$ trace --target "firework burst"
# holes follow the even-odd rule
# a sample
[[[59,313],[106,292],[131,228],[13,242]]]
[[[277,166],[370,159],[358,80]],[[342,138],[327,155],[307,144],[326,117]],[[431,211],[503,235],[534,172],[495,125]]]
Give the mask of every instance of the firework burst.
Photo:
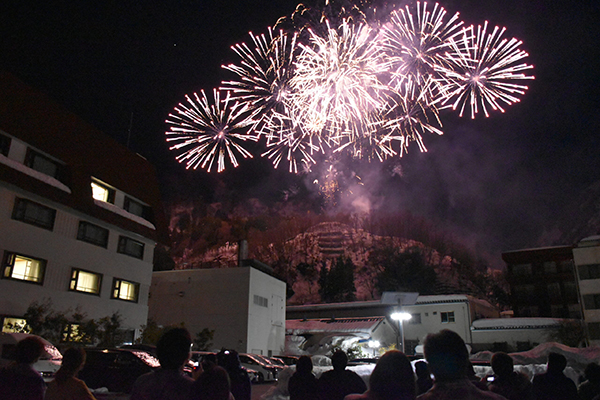
[[[457,110],[461,117],[468,108],[473,119],[481,109],[487,117],[492,110],[505,111],[504,107],[519,101],[528,88],[521,81],[534,78],[524,73],[533,66],[521,62],[529,55],[520,48],[522,41],[503,38],[506,29],[497,27],[488,33],[488,25],[464,27],[458,13],[451,16],[439,4],[429,5],[425,2],[391,11],[384,19],[366,0],[357,2],[327,0],[323,8],[308,8],[300,4],[290,18],[283,18],[263,35],[250,34],[251,42],[231,46],[240,61],[222,67],[237,78],[222,82],[211,102],[204,93],[189,97],[169,115],[167,141],[175,143],[169,148],[181,153],[175,158],[190,168],[222,171],[227,161],[236,168],[239,157],[251,158],[252,154],[243,147],[248,141],[262,141],[266,149],[260,154],[270,160],[275,168],[286,163],[290,172],[308,171],[321,158],[329,160],[344,153],[358,159],[383,161],[390,157],[404,155],[412,142],[425,152],[424,135],[443,133],[440,112],[446,109]]]

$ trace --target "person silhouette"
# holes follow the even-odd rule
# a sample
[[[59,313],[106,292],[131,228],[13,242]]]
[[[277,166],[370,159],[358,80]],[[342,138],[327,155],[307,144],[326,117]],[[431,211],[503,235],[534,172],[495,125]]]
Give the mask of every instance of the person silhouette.
[[[594,362],[587,364],[584,373],[586,380],[578,386],[578,394],[581,400],[592,400],[596,396],[600,395],[600,365]]]
[[[61,366],[56,375],[54,380],[49,383],[45,396],[45,400],[96,400],[83,380],[76,378],[77,374],[84,366],[86,359],[86,352],[81,348],[68,348],[63,355]]]
[[[392,350],[385,353],[378,361],[369,379],[369,388],[364,394],[351,394],[346,396],[344,400],[412,400],[416,399],[416,389],[415,376],[410,362],[404,353],[396,350]]]
[[[533,398],[537,400],[568,400],[577,399],[577,388],[575,384],[572,380],[565,376],[563,372],[567,365],[567,361],[565,355],[553,352],[548,353],[547,372],[534,376],[532,383],[533,394]]]
[[[288,389],[290,400],[314,400],[317,396],[318,391],[317,380],[312,371],[313,367],[312,361],[309,356],[303,355],[298,360],[296,364],[296,371],[290,378],[288,382]]]
[[[191,387],[194,381],[190,377],[183,375],[183,367],[189,358],[192,341],[188,330],[184,328],[172,328],[164,333],[159,340],[157,344],[156,351],[161,367],[161,368],[141,376],[134,383],[131,395],[131,400],[181,400],[189,398]]]
[[[426,338],[424,345],[424,355],[435,378],[433,386],[429,391],[418,396],[417,400],[445,400],[454,399],[485,400],[507,400],[503,397],[493,392],[480,390],[470,380],[468,376],[469,360],[469,355],[464,341],[456,332],[446,329],[434,334],[429,334]]]
[[[318,381],[319,398],[322,400],[343,400],[346,395],[354,393],[364,393],[367,389],[366,384],[360,376],[353,371],[346,369],[348,358],[345,352],[341,350],[336,350],[331,358],[333,369],[325,372],[321,376]]]
[[[530,400],[532,397],[532,385],[528,377],[521,373],[514,371],[513,358],[505,352],[496,352],[491,359],[491,366],[494,373],[488,380],[488,387],[490,391],[500,394],[510,400]]]

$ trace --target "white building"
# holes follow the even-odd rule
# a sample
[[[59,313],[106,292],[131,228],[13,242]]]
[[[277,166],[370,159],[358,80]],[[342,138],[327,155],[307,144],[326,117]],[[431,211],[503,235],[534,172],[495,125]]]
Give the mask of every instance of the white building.
[[[149,302],[149,317],[162,326],[184,324],[193,336],[207,328],[214,331],[213,349],[225,348],[233,349],[241,353],[250,353],[270,356],[282,353],[284,349],[285,307],[286,283],[252,266],[240,266],[242,267],[215,269],[193,269],[155,272],[153,276]]]
[[[576,268],[577,278],[583,308],[584,320],[590,344],[596,345],[600,344],[600,236],[592,236],[582,240],[573,247],[573,257]]]
[[[3,330],[11,323],[21,323],[28,306],[34,301],[42,302],[49,298],[55,311],[77,310],[92,320],[119,313],[131,340],[136,332],[147,320],[147,301],[153,266],[153,254],[156,243],[167,241],[166,223],[162,212],[155,170],[148,162],[8,74],[0,73],[0,252],[2,263],[2,275],[0,281],[0,314]]]
[[[321,340],[319,346],[325,349],[331,344],[332,338],[339,339],[344,333],[334,322],[357,322],[361,319],[381,317],[386,323],[365,327],[361,327],[362,331],[349,331],[344,334],[351,340],[358,336],[365,340],[373,339],[379,341],[382,347],[387,347],[400,342],[400,330],[397,322],[391,319],[391,314],[398,311],[397,306],[383,303],[379,301],[292,306],[287,307],[288,322],[286,329],[286,335],[302,336],[307,343],[298,343],[300,338],[287,338],[287,343],[295,343],[295,347],[307,351],[316,348],[309,338],[315,334],[328,340]],[[423,344],[426,335],[448,328],[458,333],[466,343],[473,344],[471,326],[474,321],[480,318],[498,318],[499,312],[486,301],[466,295],[440,295],[438,296],[419,296],[413,305],[403,305],[401,311],[411,314],[411,319],[402,323],[406,353],[411,354],[417,345]],[[311,324],[320,328],[312,332],[308,332]],[[328,336],[321,331],[328,328],[332,334]],[[366,335],[369,331],[373,333],[369,339]],[[316,324],[320,320],[322,324]]]

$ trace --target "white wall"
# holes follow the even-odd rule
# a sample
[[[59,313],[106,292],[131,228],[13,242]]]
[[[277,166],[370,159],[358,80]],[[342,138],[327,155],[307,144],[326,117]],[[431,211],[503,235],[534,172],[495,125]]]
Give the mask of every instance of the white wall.
[[[147,320],[147,302],[149,285],[151,281],[154,243],[144,238],[120,231],[108,225],[39,198],[0,186],[0,258],[7,251],[47,260],[46,269],[43,285],[0,278],[0,314],[22,316],[31,302],[35,300],[41,301],[45,298],[51,298],[55,310],[60,311],[73,310],[78,308],[90,318],[101,318],[119,312],[123,319],[123,328],[128,329],[139,329]],[[46,205],[57,210],[54,229],[51,231],[11,219],[14,199],[17,195]],[[72,268],[78,268],[102,274],[102,280],[100,296],[69,291],[69,286]],[[77,232],[80,219],[85,220],[110,229],[108,249],[77,240]],[[114,277],[136,282],[140,284],[138,303],[111,299],[112,282]],[[145,247],[144,260],[117,253],[118,237],[121,233],[144,243]]]
[[[421,313],[421,324],[415,324],[410,321],[405,321],[403,325],[405,340],[418,340],[419,344],[423,344],[426,336],[430,333],[436,333],[443,329],[449,329],[459,334],[467,344],[471,342],[470,325],[470,314],[468,304],[465,300],[465,302],[411,305],[403,306],[403,311],[412,314]],[[454,312],[455,322],[441,323],[441,312]]]
[[[215,330],[212,349],[228,348],[243,352],[252,352],[260,354],[278,354],[284,346],[285,296],[285,283],[253,268],[243,267],[237,268],[180,270],[155,272],[153,276],[149,306],[149,316],[159,324],[164,325],[184,323],[193,336],[205,328]],[[254,294],[267,299],[268,307],[254,304]]]

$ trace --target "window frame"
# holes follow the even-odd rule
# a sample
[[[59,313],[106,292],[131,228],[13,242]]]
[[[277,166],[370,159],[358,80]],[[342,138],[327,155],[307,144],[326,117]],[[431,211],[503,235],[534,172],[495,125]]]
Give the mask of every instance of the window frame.
[[[139,299],[140,288],[140,284],[129,280],[114,277],[112,286],[111,295],[111,299],[119,300],[128,302],[133,303],[138,303]],[[135,294],[134,299],[129,299],[120,297],[121,288],[123,283],[127,283],[133,285],[135,289]]]
[[[2,271],[2,279],[7,279],[9,280],[27,283],[39,285],[43,285],[44,281],[47,263],[47,260],[29,256],[19,253],[6,251],[5,253]],[[36,261],[39,263],[39,267],[40,271],[38,280],[14,278],[14,267],[17,256],[31,261]]]
[[[65,164],[41,152],[30,147],[28,147],[25,156],[24,165],[34,170],[56,179],[66,185],[66,181],[65,177],[66,173],[66,168]],[[47,171],[36,167],[35,163],[38,158],[44,162],[52,164],[55,168],[54,173],[51,174]]]
[[[11,137],[4,134],[4,133],[0,132],[0,154],[6,157],[8,157],[10,150],[12,142],[12,138]]]
[[[72,292],[85,294],[97,296],[100,296],[102,287],[103,274],[98,273],[96,272],[78,268],[72,268],[70,277],[69,286],[69,291]],[[84,290],[78,290],[77,286],[79,278],[81,272],[88,274],[96,275],[98,279],[97,288],[97,292],[92,292]]]
[[[454,323],[456,322],[455,315],[454,311],[449,311],[445,312],[440,312],[440,319],[442,324]],[[443,320],[446,319],[445,321]]]
[[[587,280],[600,279],[600,264],[584,264],[578,266],[579,278],[581,280]],[[592,274],[589,272],[593,271],[594,273]]]
[[[11,219],[22,222],[41,228],[51,231],[53,231],[56,218],[56,211],[58,210],[52,208],[28,199],[19,197],[15,197],[15,200]],[[32,218],[27,216],[27,207],[32,207],[43,211],[48,212],[52,215],[51,220],[47,223],[39,222],[42,220]]]
[[[117,248],[117,253],[127,255],[134,258],[142,260],[144,259],[145,245],[143,242],[133,239],[127,236],[120,235]],[[130,243],[128,242],[137,244],[141,246],[141,254],[139,255],[135,253],[128,251],[127,243]]]
[[[116,193],[116,189],[115,189],[108,185],[98,180],[99,179],[92,178],[91,183],[90,181],[90,186],[92,193],[92,198],[95,200],[102,201],[110,204],[114,204],[115,202]],[[95,185],[107,191],[107,196],[106,200],[100,199],[94,197],[94,192],[93,185]]]
[[[79,223],[77,235],[77,240],[92,244],[107,249],[108,245],[110,230],[106,228],[100,226],[89,222],[88,221],[80,220]],[[103,231],[106,235],[105,239],[101,242],[96,240],[92,237],[86,236],[82,232],[82,228],[87,229],[87,228],[96,229]]]
[[[125,195],[123,206],[123,209],[132,214],[140,217],[147,220],[150,220],[150,212],[151,208],[146,204],[142,202],[127,195]],[[134,212],[131,210],[132,204],[140,207],[141,211],[140,213]]]

